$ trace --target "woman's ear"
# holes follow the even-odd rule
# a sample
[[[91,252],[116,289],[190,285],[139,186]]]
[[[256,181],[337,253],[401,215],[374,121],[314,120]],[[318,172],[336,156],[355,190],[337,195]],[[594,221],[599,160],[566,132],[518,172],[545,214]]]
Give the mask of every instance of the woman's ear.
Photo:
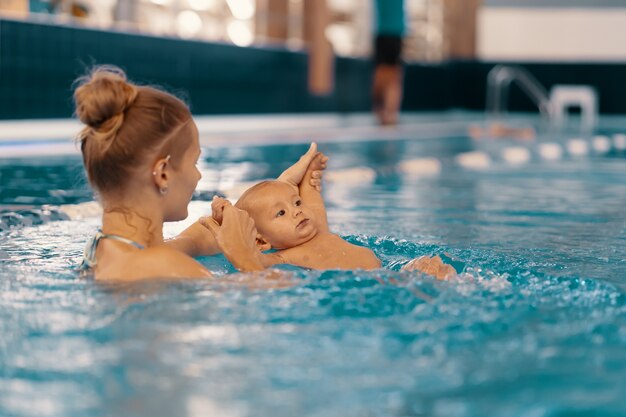
[[[152,174],[153,180],[157,188],[164,194],[163,190],[167,191],[168,179],[168,175],[170,166],[170,162],[171,156],[168,154],[165,158],[161,158],[154,163],[153,168]]]
[[[256,238],[256,242],[257,248],[261,251],[266,251],[272,249],[272,247],[270,243],[265,240],[261,234],[257,234]]]

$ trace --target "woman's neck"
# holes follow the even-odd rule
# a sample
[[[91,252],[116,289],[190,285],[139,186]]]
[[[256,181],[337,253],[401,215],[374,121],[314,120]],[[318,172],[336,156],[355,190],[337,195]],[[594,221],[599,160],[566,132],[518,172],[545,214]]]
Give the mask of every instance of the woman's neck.
[[[102,229],[103,233],[121,236],[147,247],[155,246],[163,243],[163,219],[156,214],[149,211],[141,213],[136,210],[132,210],[120,207],[114,208],[106,208],[105,206],[102,219]]]

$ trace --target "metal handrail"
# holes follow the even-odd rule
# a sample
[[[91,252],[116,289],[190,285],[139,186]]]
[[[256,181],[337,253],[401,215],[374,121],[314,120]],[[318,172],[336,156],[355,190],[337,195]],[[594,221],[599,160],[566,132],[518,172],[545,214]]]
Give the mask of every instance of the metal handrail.
[[[516,66],[497,65],[488,73],[487,80],[487,99],[486,106],[487,112],[493,115],[499,115],[505,112],[508,99],[508,93],[511,83],[515,82],[520,88],[534,103],[538,108],[543,117],[550,119],[553,113],[548,93],[541,83],[526,70],[524,68]]]

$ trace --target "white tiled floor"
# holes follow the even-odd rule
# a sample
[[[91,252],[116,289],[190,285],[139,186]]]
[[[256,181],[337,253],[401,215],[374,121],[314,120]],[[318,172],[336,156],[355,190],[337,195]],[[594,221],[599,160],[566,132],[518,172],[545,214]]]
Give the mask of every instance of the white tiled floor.
[[[442,137],[465,134],[468,123],[482,121],[485,117],[479,113],[456,112],[403,114],[400,124],[394,127],[379,127],[370,113],[363,113],[346,115],[328,114],[253,115],[239,116],[193,116],[199,129],[202,146],[220,146],[224,144],[294,143],[376,140],[374,139],[393,138]],[[0,122],[0,158],[18,157],[40,155],[58,155],[78,153],[79,148],[73,139],[82,127],[75,119],[54,119],[52,120],[25,120]]]

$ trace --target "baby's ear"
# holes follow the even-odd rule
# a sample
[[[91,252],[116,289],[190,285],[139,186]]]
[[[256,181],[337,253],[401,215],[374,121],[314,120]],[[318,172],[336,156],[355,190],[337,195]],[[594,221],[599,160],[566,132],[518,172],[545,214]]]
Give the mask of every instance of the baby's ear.
[[[261,234],[257,234],[256,238],[256,242],[257,248],[261,251],[266,251],[272,249],[272,247],[270,243],[265,240]]]

